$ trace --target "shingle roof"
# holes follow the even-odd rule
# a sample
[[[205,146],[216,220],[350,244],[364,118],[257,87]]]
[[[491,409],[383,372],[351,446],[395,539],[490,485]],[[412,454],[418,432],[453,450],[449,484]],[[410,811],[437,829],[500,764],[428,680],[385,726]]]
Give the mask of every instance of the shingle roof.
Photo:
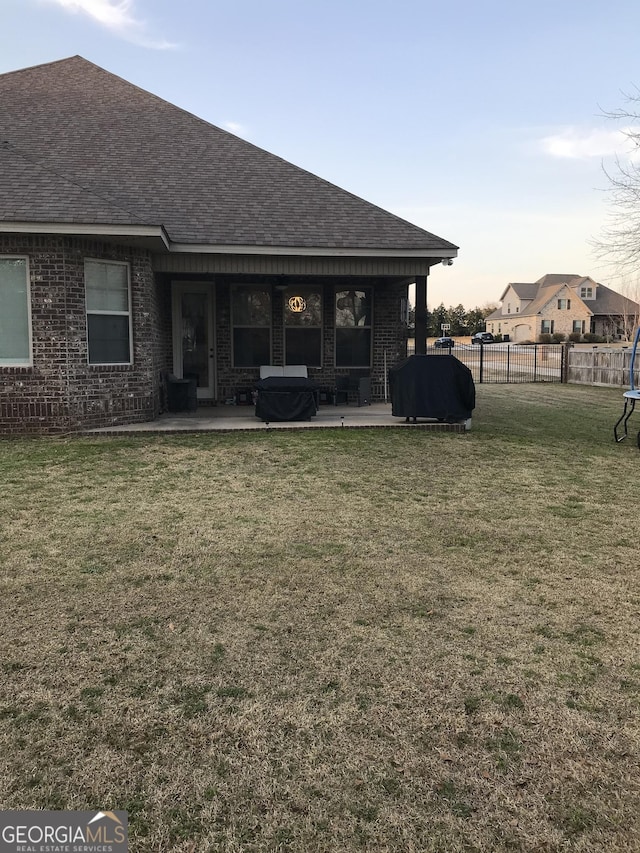
[[[538,314],[544,309],[546,305],[560,293],[564,287],[565,282],[560,283],[544,285],[540,287],[534,300],[523,308],[519,315],[530,316]]]
[[[574,274],[546,274],[535,282],[536,285],[543,286],[566,284],[572,283],[577,279],[581,279],[581,276]]]
[[[596,291],[596,299],[584,301],[590,307],[594,314],[610,316],[627,315],[638,315],[640,308],[636,302],[605,286],[598,283]]]
[[[61,61],[0,75],[0,144],[5,143],[0,165],[0,221],[54,222],[129,223],[164,226],[172,242],[198,244],[442,251],[451,256],[458,247],[293,165],[189,113],[77,56]]]
[[[9,143],[0,144],[0,204],[3,219],[7,221],[26,221],[109,222],[115,224],[141,224],[142,220],[134,214],[116,206],[67,178],[41,166],[13,149]],[[20,192],[15,191],[19,185]]]
[[[534,299],[538,291],[538,285],[529,283],[510,283],[505,289],[499,301],[503,301],[510,287],[511,287],[520,299]]]

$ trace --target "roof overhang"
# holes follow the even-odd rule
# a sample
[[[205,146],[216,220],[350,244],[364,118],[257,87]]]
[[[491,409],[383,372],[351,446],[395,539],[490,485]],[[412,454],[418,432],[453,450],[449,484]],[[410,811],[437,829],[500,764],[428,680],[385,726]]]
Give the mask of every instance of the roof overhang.
[[[99,237],[119,242],[131,241],[137,245],[143,245],[156,252],[168,252],[174,254],[269,256],[323,258],[358,258],[423,259],[433,261],[429,266],[444,260],[452,260],[458,256],[458,249],[453,245],[435,248],[397,248],[393,249],[361,247],[315,247],[297,246],[183,243],[172,241],[163,226],[147,225],[121,225],[93,223],[65,223],[5,221],[0,223],[0,233],[55,234],[80,237],[86,236]]]
[[[457,257],[457,248],[453,247],[433,249],[414,248],[410,249],[392,249],[328,247],[271,246],[249,245],[188,244],[175,242],[170,244],[169,251],[180,253],[258,255],[294,256],[301,257],[331,257],[416,258],[431,258],[436,261],[444,259],[452,259]]]
[[[153,251],[168,250],[170,243],[167,233],[162,226],[133,225],[118,225],[87,223],[16,222],[4,221],[0,223],[0,233],[55,234],[59,235],[81,237],[85,236],[102,237],[119,242],[131,242],[137,245],[143,245]]]

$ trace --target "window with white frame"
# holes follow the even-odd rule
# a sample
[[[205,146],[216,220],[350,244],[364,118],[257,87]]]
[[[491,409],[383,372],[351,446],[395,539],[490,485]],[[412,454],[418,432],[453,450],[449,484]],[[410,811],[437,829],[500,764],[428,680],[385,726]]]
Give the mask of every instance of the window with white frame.
[[[335,362],[337,367],[370,367],[371,363],[372,328],[372,305],[373,289],[369,287],[364,287],[356,290],[340,290],[336,292],[335,307],[335,332],[336,336],[335,347]]]
[[[0,365],[9,366],[29,366],[31,362],[31,330],[28,262],[25,257],[0,257]]]
[[[233,285],[232,290],[232,317],[233,363],[234,367],[254,367],[271,364],[271,340],[272,318],[271,288],[267,286],[243,285]]]
[[[90,364],[132,364],[131,303],[129,268],[128,263],[94,260],[85,260],[85,281],[88,351],[88,360]]]
[[[557,306],[558,310],[569,310],[571,307],[571,299],[557,299]]]
[[[582,286],[580,290],[580,297],[584,299],[593,299],[593,287],[589,286]]]
[[[585,330],[585,320],[573,320],[573,327],[572,331],[575,333],[584,334]]]
[[[541,320],[541,334],[553,334],[554,328],[554,320]]]

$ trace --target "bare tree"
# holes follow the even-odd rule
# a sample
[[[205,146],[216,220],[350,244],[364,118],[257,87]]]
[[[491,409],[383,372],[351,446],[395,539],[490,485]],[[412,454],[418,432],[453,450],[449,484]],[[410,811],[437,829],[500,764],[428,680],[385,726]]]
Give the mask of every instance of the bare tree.
[[[630,143],[630,154],[623,160],[617,155],[613,167],[609,169],[602,165],[609,184],[608,190],[611,200],[611,209],[601,239],[594,241],[593,245],[598,257],[615,265],[621,275],[640,272],[640,88],[636,87],[631,93],[622,93],[627,105],[614,111],[604,111],[604,115],[614,121],[622,124],[621,132]]]
[[[640,324],[640,277],[633,279],[626,277],[616,286],[616,291],[624,298],[621,302],[622,312],[608,315],[606,323],[605,336],[616,337],[619,329],[623,339],[628,341],[633,338],[635,330]]]

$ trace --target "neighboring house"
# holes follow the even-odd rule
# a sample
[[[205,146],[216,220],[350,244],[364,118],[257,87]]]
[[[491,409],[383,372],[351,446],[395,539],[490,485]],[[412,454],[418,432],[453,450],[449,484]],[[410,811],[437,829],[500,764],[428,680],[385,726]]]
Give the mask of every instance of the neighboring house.
[[[385,368],[405,355],[408,284],[425,280],[431,266],[456,256],[458,247],[182,110],[77,56],[0,76],[0,432],[64,431],[154,419],[163,408],[163,388],[167,373],[195,378],[201,404],[223,401],[257,380],[261,364],[306,364],[311,377],[322,384],[334,383],[336,376],[356,369],[370,374],[374,399],[383,395]]]
[[[534,283],[510,283],[500,298],[501,306],[486,318],[486,330],[495,334],[508,335],[512,342],[537,341],[541,334],[581,336],[590,333],[602,336],[611,340],[629,340],[640,319],[640,306],[635,302],[588,277],[562,274],[547,274]]]

